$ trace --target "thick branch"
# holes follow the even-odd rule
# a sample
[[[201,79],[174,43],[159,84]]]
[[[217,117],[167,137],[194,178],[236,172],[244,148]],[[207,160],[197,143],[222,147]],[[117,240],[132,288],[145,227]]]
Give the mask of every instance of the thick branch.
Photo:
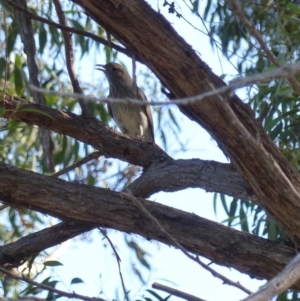
[[[93,117],[84,117],[68,112],[64,112],[36,104],[24,102],[22,99],[5,95],[0,100],[0,107],[7,109],[1,117],[10,118],[30,124],[37,125],[46,129],[50,129],[58,133],[69,136],[92,146],[108,158],[113,157],[137,165],[145,167],[155,162],[172,160],[163,150],[156,145],[151,143],[146,143],[138,139],[130,138],[109,128],[100,121]]]
[[[152,224],[145,216],[125,194],[119,193],[106,189],[77,184],[19,169],[0,163],[0,199],[8,205],[22,206],[52,215],[70,222],[86,223],[90,225],[107,227],[121,231],[133,233],[171,245],[173,244],[163,234],[153,229]],[[210,259],[215,263],[232,267],[251,276],[261,278],[270,278],[277,274],[290,260],[294,256],[295,249],[245,233],[237,231],[202,218],[196,215],[153,202],[139,199],[142,204],[170,235],[187,250],[204,256]],[[300,282],[295,287],[300,288]]]
[[[136,196],[147,197],[154,193],[161,191],[172,192],[185,189],[190,187],[195,188],[202,188],[206,190],[226,194],[238,198],[247,200],[258,201],[251,188],[237,172],[230,165],[211,161],[207,161],[195,159],[189,160],[173,160],[162,150],[158,146],[135,139],[129,138],[112,130],[96,119],[92,118],[86,118],[71,113],[61,112],[51,108],[38,105],[33,103],[27,104],[21,99],[5,95],[0,102],[0,107],[6,108],[3,117],[10,118],[39,126],[74,138],[90,145],[97,149],[100,149],[102,154],[108,157],[117,158],[141,166],[148,166],[143,175],[128,187]]]
[[[225,164],[213,161],[208,161],[197,159],[190,159],[188,160],[175,160],[171,162],[152,164],[141,176],[128,186],[128,189],[138,196],[144,197],[148,197],[160,191],[173,192],[189,188],[201,188],[209,192],[217,192],[245,200],[251,200],[258,204],[258,200],[251,188],[246,182],[230,164]]]
[[[294,241],[300,244],[300,211],[299,202],[300,180],[299,175],[293,167],[278,150],[262,128],[261,124],[255,120],[253,111],[235,95],[229,94],[223,97],[213,96],[203,102],[180,107],[181,111],[191,119],[203,126],[212,136],[230,159],[237,169],[249,183],[260,200],[260,203],[275,220],[281,225]],[[105,28],[142,59],[176,98],[196,95],[225,85],[223,81],[211,71],[209,67],[200,59],[192,48],[177,33],[161,14],[154,11],[144,0],[129,0],[125,2],[121,0],[72,0],[84,9],[86,13]]]
[[[18,241],[5,245],[0,247],[0,266],[6,266],[9,268],[16,267],[22,264],[26,260],[33,255],[38,254],[42,251],[50,247],[54,246],[74,237],[80,234],[88,231],[94,228],[86,224],[74,223],[60,223],[56,225],[42,230],[19,239]]]

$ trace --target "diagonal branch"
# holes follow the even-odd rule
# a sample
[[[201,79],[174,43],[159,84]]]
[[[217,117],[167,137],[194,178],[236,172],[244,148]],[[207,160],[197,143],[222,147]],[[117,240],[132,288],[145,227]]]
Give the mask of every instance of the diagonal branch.
[[[86,224],[68,222],[70,223],[60,223],[54,226],[50,227],[29,235],[21,238],[17,241],[0,247],[0,265],[11,269],[11,268],[20,266],[26,260],[32,256],[39,253],[44,250],[50,247],[54,246],[74,237],[85,232],[90,231],[93,227]]]
[[[205,300],[195,296],[181,291],[161,284],[155,282],[155,283],[152,284],[152,288],[166,292],[174,296],[190,301],[207,301]]]
[[[248,294],[251,294],[252,292],[238,282],[235,282],[231,280],[202,262],[199,258],[198,256],[194,256],[189,253],[177,240],[170,235],[160,223],[143,205],[137,198],[130,194],[124,194],[124,198],[125,197],[132,201],[137,207],[151,222],[158,231],[164,236],[187,257],[195,262],[208,271],[214,276],[219,279],[223,280],[223,283],[233,286],[243,291]]]
[[[268,282],[260,288],[257,292],[242,300],[243,301],[259,301],[272,300],[275,296],[280,294],[284,292],[292,286],[296,282],[300,279],[300,254],[298,254],[281,272]]]
[[[57,172],[52,175],[54,177],[58,177],[73,170],[78,167],[92,160],[94,160],[98,159],[101,155],[101,153],[97,151],[90,154],[78,161]]]

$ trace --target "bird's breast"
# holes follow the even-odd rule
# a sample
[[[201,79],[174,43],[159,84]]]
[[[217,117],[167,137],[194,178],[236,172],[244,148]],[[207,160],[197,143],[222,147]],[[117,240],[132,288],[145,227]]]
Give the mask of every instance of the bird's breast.
[[[137,137],[144,138],[144,140],[148,140],[149,122],[144,109],[142,106],[137,106],[128,104],[111,104],[111,108],[114,119],[116,123],[120,129],[123,133],[133,137]]]

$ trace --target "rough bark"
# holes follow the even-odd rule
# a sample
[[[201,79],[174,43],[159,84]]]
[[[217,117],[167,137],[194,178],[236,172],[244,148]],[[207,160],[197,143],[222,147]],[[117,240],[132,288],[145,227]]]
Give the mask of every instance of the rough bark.
[[[300,244],[300,199],[298,191],[300,190],[300,177],[293,167],[279,151],[266,134],[259,123],[254,118],[254,113],[237,96],[225,95],[212,97],[204,101],[180,107],[181,111],[187,116],[205,128],[214,138],[222,149],[229,157],[237,169],[248,182],[259,199],[261,204],[267,211],[296,243]],[[147,65],[170,91],[177,97],[193,96],[224,85],[223,81],[211,71],[195,52],[177,33],[163,16],[152,9],[145,1],[137,0],[101,0],[97,1],[87,0],[73,0],[90,16],[119,40]]]
[[[136,205],[126,194],[120,193],[105,189],[71,183],[58,179],[23,170],[0,163],[0,199],[5,200],[6,204],[40,211],[62,219],[68,222],[85,223],[87,228],[91,226],[98,226],[116,229],[122,231],[138,234],[149,239],[153,239],[169,245],[174,245],[153,223]],[[293,248],[246,233],[235,230],[192,214],[157,203],[139,198],[139,202],[144,206],[169,234],[187,250],[204,256],[219,264],[232,267],[253,277],[269,279],[278,273],[289,261],[296,254]],[[6,264],[9,263],[10,257],[1,256],[6,260]],[[294,287],[300,289],[300,282]],[[9,250],[13,253],[13,248]],[[0,249],[0,254],[4,253]]]

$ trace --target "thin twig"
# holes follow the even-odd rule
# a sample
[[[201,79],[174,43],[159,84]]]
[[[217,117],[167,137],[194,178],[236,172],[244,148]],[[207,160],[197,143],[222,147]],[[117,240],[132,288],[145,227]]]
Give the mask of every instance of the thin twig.
[[[116,250],[112,242],[108,236],[105,232],[105,231],[100,228],[99,229],[103,235],[108,241],[116,257],[117,262],[118,266],[119,273],[122,285],[122,286],[126,300],[129,301],[129,299],[128,294],[126,290],[124,281],[123,276],[121,271],[121,267],[120,265],[121,259]]]
[[[135,91],[135,95],[138,95],[137,78],[136,80],[136,63],[135,54],[132,59],[132,77]]]
[[[251,294],[252,292],[243,286],[238,282],[235,282],[222,275],[206,265],[200,261],[200,260],[198,256],[193,256],[175,239],[166,231],[158,221],[142,204],[138,199],[131,194],[129,193],[121,193],[122,196],[132,201],[156,226],[159,231],[164,234],[166,238],[167,238],[172,242],[174,246],[177,246],[179,250],[190,259],[197,263],[202,267],[209,271],[213,274],[213,276],[217,277],[224,281],[224,283],[231,285],[243,291],[248,294]]]
[[[46,301],[46,299],[44,299],[32,296],[19,296],[16,298],[4,297],[0,297],[0,300],[3,301]]]
[[[68,298],[75,298],[87,301],[106,301],[105,299],[93,297],[90,297],[74,293],[70,293],[56,289],[50,286],[40,283],[37,282],[27,278],[24,276],[18,276],[2,267],[0,267],[0,271],[6,275],[10,278],[20,281],[23,281],[27,283],[35,286],[44,290],[46,290]]]
[[[241,20],[248,29],[252,36],[254,36],[259,44],[266,54],[267,58],[277,67],[281,67],[282,65],[281,64],[274,55],[268,47],[259,31],[257,30],[253,24],[249,21],[240,7],[236,0],[229,0],[232,10],[237,17]],[[300,94],[300,85],[294,76],[287,76],[287,79],[292,87],[296,91]]]
[[[232,80],[229,84],[222,87],[205,92],[195,96],[184,98],[178,99],[174,99],[170,101],[148,101],[146,104],[140,100],[127,98],[126,99],[114,98],[99,98],[92,96],[83,96],[79,94],[73,93],[68,93],[57,91],[52,91],[40,88],[30,85],[30,89],[38,92],[50,95],[55,95],[63,97],[70,97],[75,98],[80,97],[86,100],[90,100],[95,102],[112,103],[132,103],[140,105],[170,105],[174,104],[181,105],[186,105],[198,102],[210,97],[223,94],[254,84],[266,82],[276,79],[286,78],[292,74],[298,74],[300,71],[300,62],[297,63],[286,65],[268,72],[253,75],[245,77],[239,77]]]
[[[108,46],[128,56],[128,57],[132,57],[133,54],[127,49],[119,45],[112,43],[111,43],[107,40],[96,35],[85,31],[70,27],[59,24],[50,20],[37,15],[22,7],[16,4],[10,0],[3,0],[6,2],[12,7],[18,10],[23,12],[25,14],[31,19],[44,23],[57,28],[63,30],[83,36],[88,37],[95,41],[100,43],[106,46]],[[138,60],[141,61],[140,57]]]
[[[61,30],[64,38],[65,48],[65,53],[66,65],[68,72],[73,88],[74,93],[83,94],[82,90],[79,83],[78,79],[75,73],[74,66],[74,55],[73,48],[69,32],[65,30]],[[54,5],[56,9],[57,15],[60,23],[64,26],[67,26],[66,21],[64,13],[61,5],[59,0],[53,0]],[[88,116],[92,115],[92,114],[86,102],[80,97],[78,97],[78,99],[82,112],[83,115]]]
[[[199,298],[195,296],[181,291],[161,284],[155,282],[155,283],[152,284],[152,288],[160,290],[170,294],[177,297],[190,301],[206,301],[203,299]]]
[[[97,159],[102,155],[101,152],[97,151],[98,152],[94,152],[88,155],[82,159],[67,167],[63,169],[58,172],[55,173],[51,176],[55,177],[58,177],[86,163],[94,159]]]

